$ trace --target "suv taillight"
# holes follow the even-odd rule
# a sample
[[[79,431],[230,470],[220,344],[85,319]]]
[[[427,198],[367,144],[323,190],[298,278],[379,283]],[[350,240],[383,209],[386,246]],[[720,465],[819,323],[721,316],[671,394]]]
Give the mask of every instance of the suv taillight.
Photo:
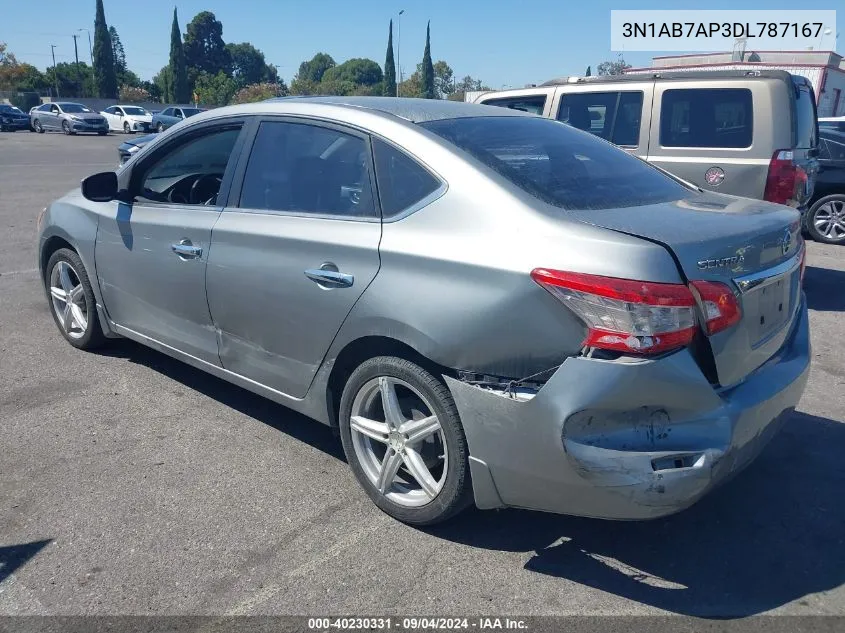
[[[661,353],[687,346],[692,342],[696,329],[696,298],[690,288],[685,285],[631,280],[539,268],[532,271],[531,278],[576,314],[586,324],[588,331],[583,346],[640,355]],[[705,316],[705,328],[709,336],[723,330],[737,323],[742,313],[730,288],[722,283],[697,281],[691,283],[701,300],[700,306]]]
[[[794,153],[790,150],[777,150],[770,161],[764,193],[764,200],[786,205],[795,205],[802,197],[807,184],[808,176],[804,169],[794,163]]]

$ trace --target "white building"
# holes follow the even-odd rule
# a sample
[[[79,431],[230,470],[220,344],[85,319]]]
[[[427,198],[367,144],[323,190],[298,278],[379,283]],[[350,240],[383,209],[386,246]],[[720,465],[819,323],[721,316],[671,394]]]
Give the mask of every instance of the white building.
[[[805,77],[812,83],[816,95],[818,117],[845,116],[845,60],[838,53],[830,51],[811,51],[739,51],[719,53],[705,53],[654,57],[650,68],[633,68],[626,70],[626,74],[634,74],[652,73],[662,70],[682,71],[687,70],[782,70]]]

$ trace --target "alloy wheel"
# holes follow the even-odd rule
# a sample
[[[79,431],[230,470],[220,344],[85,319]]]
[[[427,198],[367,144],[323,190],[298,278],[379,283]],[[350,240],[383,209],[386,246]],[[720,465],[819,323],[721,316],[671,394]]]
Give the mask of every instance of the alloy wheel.
[[[446,480],[448,469],[447,446],[443,430],[433,407],[420,392],[404,381],[394,377],[380,376],[364,384],[354,398],[350,419],[351,438],[356,457],[369,481],[385,497],[399,505],[407,507],[418,507],[428,504],[440,493]]]
[[[76,339],[82,338],[88,327],[88,313],[84,290],[78,275],[72,266],[66,261],[58,261],[53,268],[50,275],[50,292],[53,308],[60,324],[69,337]]]
[[[832,200],[819,207],[814,214],[813,223],[818,233],[828,239],[837,241],[845,239],[845,201],[841,200]]]

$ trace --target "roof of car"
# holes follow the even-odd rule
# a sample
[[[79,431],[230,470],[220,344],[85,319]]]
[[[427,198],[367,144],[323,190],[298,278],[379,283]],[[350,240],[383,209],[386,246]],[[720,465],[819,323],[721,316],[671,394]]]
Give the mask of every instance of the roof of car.
[[[268,100],[268,102],[285,103],[297,102],[361,108],[387,113],[415,123],[438,120],[466,117],[493,116],[527,116],[522,112],[501,108],[437,99],[426,99],[395,97],[337,96],[300,96],[298,97],[282,97]]]
[[[593,83],[636,82],[650,79],[677,80],[702,79],[700,80],[771,78],[782,80],[790,79],[800,83],[805,83],[806,79],[801,76],[790,75],[787,71],[775,69],[723,70],[693,70],[685,71],[671,70],[667,71],[659,68],[654,68],[620,75],[581,77],[560,77],[544,82],[539,86],[555,86],[559,85]]]

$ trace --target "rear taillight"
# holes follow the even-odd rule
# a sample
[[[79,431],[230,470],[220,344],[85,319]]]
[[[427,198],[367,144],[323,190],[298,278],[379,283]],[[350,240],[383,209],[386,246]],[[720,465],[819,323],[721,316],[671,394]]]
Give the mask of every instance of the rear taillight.
[[[804,169],[794,163],[794,153],[790,150],[777,150],[770,161],[764,193],[764,199],[768,201],[786,205],[795,204],[802,198],[807,185],[808,175]]]
[[[536,268],[531,274],[532,278],[573,311],[589,327],[584,346],[637,354],[654,354],[686,346],[692,341],[695,331],[695,298],[685,285],[646,282]]]
[[[739,305],[734,294],[728,286],[719,282],[699,281],[692,281],[691,285],[698,293],[705,320],[704,326],[708,335],[713,335],[730,327],[739,321],[741,317]]]
[[[696,298],[690,288],[682,284],[647,282],[538,268],[531,272],[532,279],[543,287],[570,309],[586,324],[588,331],[583,346],[636,354],[656,354],[687,346],[692,342],[696,329]],[[709,336],[734,325],[741,317],[741,311],[733,293],[727,285],[715,282],[696,281],[691,284],[700,300],[699,304],[705,316],[704,328]]]

